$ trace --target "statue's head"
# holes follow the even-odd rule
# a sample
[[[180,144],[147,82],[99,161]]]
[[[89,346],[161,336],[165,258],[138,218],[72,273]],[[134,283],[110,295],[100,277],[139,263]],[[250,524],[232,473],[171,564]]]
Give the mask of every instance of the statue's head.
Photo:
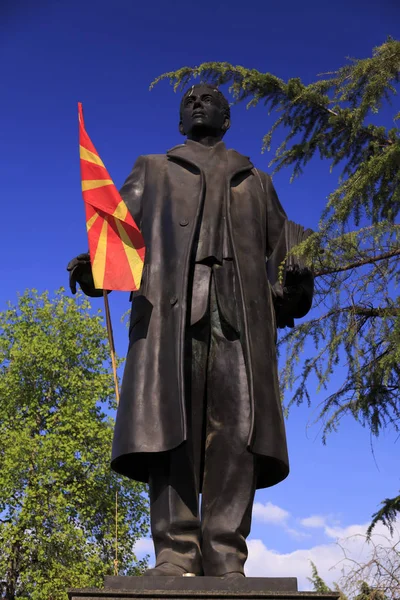
[[[202,135],[208,135],[222,138],[230,126],[230,107],[228,101],[224,96],[215,86],[205,83],[195,85],[187,90],[182,99],[180,107],[180,117],[179,130],[181,134],[190,137],[194,137]]]

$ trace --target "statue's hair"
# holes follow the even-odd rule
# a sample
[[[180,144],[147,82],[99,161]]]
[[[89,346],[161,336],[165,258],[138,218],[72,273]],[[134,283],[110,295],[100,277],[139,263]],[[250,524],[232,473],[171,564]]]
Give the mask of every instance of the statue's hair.
[[[217,94],[225,113],[226,118],[230,119],[230,106],[228,101],[219,89],[215,86],[211,84],[205,83],[201,83],[193,85],[188,89],[187,89],[182,98],[180,105],[180,120],[182,119],[183,103],[187,96],[191,95],[196,88],[205,88],[210,90]]]

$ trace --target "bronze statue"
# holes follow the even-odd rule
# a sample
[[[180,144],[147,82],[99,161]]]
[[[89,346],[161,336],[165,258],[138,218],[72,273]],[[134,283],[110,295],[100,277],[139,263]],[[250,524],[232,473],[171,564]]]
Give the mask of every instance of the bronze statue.
[[[230,106],[221,92],[208,84],[198,84],[188,90],[181,101],[179,130],[188,140],[173,148],[164,155],[140,156],[120,192],[142,233],[147,247],[141,288],[131,294],[132,306],[129,333],[129,346],[116,421],[111,465],[114,470],[133,479],[149,483],[151,526],[157,563],[146,575],[197,575],[243,577],[255,489],[276,485],[288,475],[289,468],[284,424],[279,394],[276,349],[276,326],[293,325],[293,318],[303,317],[311,307],[314,280],[309,270],[295,267],[286,271],[286,287],[279,282],[278,269],[288,251],[288,222],[268,175],[255,169],[248,158],[226,147],[222,140],[230,125]],[[89,255],[80,255],[69,264],[71,290],[75,293],[77,281],[88,295],[99,295],[92,285]],[[200,515],[199,492],[202,496]]]

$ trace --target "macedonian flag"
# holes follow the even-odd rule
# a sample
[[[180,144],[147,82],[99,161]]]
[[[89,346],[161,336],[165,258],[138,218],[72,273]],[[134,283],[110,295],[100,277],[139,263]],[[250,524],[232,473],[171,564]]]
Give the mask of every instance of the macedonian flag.
[[[144,240],[124,201],[117,190],[84,127],[82,104],[78,102],[80,157],[82,189],[86,212],[86,223],[88,235],[90,256],[95,287],[99,289],[110,290],[133,291],[139,289],[143,267],[145,253]]]

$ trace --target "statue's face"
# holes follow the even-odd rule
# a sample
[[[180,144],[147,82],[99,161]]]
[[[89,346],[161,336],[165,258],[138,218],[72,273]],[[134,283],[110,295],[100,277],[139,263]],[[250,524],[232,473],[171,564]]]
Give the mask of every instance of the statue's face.
[[[229,127],[229,120],[226,115],[217,93],[216,95],[210,88],[194,87],[184,101],[182,111],[180,126],[180,130],[183,135],[189,136],[194,134],[219,135],[223,135]]]

